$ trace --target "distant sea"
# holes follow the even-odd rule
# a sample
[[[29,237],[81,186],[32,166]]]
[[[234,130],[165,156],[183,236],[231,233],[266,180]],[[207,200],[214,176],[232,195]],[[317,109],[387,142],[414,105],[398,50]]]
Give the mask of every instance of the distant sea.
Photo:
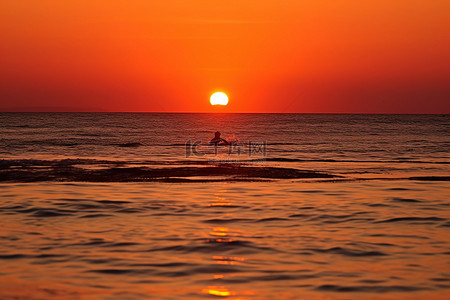
[[[99,113],[0,113],[0,299],[199,299],[204,298],[247,299],[447,299],[450,292],[449,250],[450,246],[450,168],[450,115],[276,114]],[[231,145],[208,145],[217,130]]]

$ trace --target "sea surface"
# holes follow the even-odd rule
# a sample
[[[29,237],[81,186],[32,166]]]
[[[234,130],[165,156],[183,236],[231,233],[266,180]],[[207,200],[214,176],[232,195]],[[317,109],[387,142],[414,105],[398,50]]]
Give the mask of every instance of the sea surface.
[[[0,299],[446,299],[450,298],[450,115],[254,114],[61,113],[0,113]],[[232,145],[217,147],[207,144],[218,130]]]

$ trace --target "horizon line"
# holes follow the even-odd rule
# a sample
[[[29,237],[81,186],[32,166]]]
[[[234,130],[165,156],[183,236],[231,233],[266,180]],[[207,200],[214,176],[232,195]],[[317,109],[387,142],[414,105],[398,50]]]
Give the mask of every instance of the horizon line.
[[[159,114],[336,114],[347,114],[349,115],[353,114],[357,115],[450,115],[450,113],[442,112],[444,113],[419,113],[385,112],[187,112],[189,111],[184,112],[170,111],[166,112],[158,111],[99,111],[95,110],[91,111],[76,110],[72,111],[68,110],[55,111],[47,110],[37,111],[33,111],[5,110],[0,110],[0,113],[126,113]]]

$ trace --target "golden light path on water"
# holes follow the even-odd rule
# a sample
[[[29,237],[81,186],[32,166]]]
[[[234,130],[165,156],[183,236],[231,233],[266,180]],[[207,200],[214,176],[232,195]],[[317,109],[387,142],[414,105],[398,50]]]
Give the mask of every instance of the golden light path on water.
[[[226,227],[213,227],[209,233],[212,238],[206,240],[207,242],[220,243],[228,243],[233,242],[233,238],[238,238],[241,232],[238,230],[234,231],[230,231],[230,228]],[[254,295],[254,292],[248,291],[237,292],[229,289],[224,286],[209,286],[201,291],[210,295],[224,297],[235,296],[239,294],[244,295]],[[222,265],[235,265],[245,261],[245,257],[231,257],[219,255],[213,255],[211,259],[217,264]],[[232,201],[227,201],[223,196],[228,191],[224,190],[217,191],[214,198],[209,205],[211,207],[232,207],[233,205]],[[218,280],[234,276],[231,274],[214,274],[213,278]],[[226,299],[245,300],[250,298],[238,298],[228,298]],[[232,214],[228,214],[227,217],[232,217]]]

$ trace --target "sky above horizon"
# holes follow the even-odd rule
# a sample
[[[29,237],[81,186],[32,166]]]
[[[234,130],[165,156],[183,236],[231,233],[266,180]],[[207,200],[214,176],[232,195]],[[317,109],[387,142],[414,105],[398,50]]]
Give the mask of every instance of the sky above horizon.
[[[159,1],[137,0],[124,1],[114,0],[66,1],[50,0],[0,1],[0,110],[72,110],[176,112],[278,112],[319,113],[450,113],[450,38],[450,2],[446,0],[421,1],[413,0],[342,0],[284,0],[227,0],[171,0]],[[216,91],[226,92],[230,100],[227,107],[211,107],[209,96]]]

